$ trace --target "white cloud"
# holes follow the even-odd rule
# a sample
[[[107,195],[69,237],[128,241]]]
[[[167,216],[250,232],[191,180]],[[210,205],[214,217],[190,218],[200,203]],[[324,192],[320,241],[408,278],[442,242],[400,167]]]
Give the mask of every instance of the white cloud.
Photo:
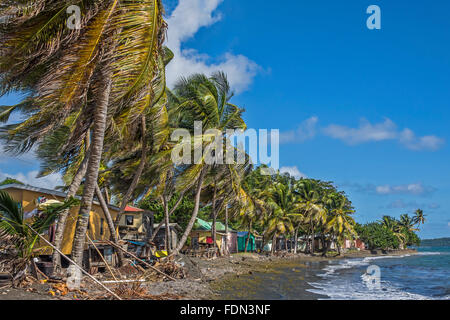
[[[57,186],[59,186],[63,184],[60,174],[52,174],[41,178],[37,178],[38,171],[32,171],[25,173],[10,174],[6,173],[0,171],[0,182],[7,178],[12,178],[21,181],[22,183],[37,187],[49,189],[53,189]]]
[[[166,73],[169,88],[173,86],[180,76],[187,76],[196,73],[203,73],[209,75],[216,71],[224,71],[227,75],[231,85],[237,93],[244,91],[249,87],[257,73],[263,69],[246,57],[242,55],[235,55],[229,52],[225,53],[217,63],[211,62],[211,57],[205,54],[200,53],[196,50],[191,48],[182,48],[182,43],[194,37],[197,32],[203,27],[208,27],[221,20],[221,13],[215,13],[216,9],[224,0],[179,0],[178,4],[167,20],[168,26],[168,34],[167,45],[174,53],[174,58],[168,66]]]
[[[429,136],[417,137],[412,130],[408,129],[404,129],[400,134],[399,141],[409,149],[414,150],[429,150],[434,151],[440,149],[445,142],[443,139],[435,136]]]
[[[385,119],[384,122],[372,124],[365,119],[362,119],[358,127],[354,128],[333,124],[323,129],[324,134],[332,138],[341,140],[350,145],[355,145],[368,142],[373,142],[389,140],[395,140],[397,141],[410,150],[419,151],[423,150],[434,151],[442,147],[445,142],[444,139],[434,136],[430,136],[417,137],[413,131],[407,128],[399,131],[396,124],[391,119]]]
[[[303,141],[309,140],[315,137],[316,133],[316,126],[318,121],[318,117],[314,116],[303,121],[296,130],[284,132],[280,132],[280,143],[305,142]]]
[[[387,119],[382,123],[377,124],[373,125],[366,120],[362,119],[358,128],[350,128],[345,126],[337,125],[333,124],[323,129],[323,131],[326,135],[336,139],[339,139],[347,143],[352,145],[366,142],[375,141],[380,141],[392,139],[395,139],[396,135],[396,126],[391,120]]]
[[[384,185],[376,186],[375,189],[376,193],[383,195],[396,194],[401,194],[422,195],[431,193],[435,191],[435,188],[427,186],[425,186],[421,183],[412,183],[414,184],[396,185],[393,186],[389,185]]]
[[[403,200],[395,200],[387,205],[387,208],[392,209],[412,209],[423,208],[427,208],[430,210],[435,210],[440,208],[440,205],[436,203],[428,203],[430,204],[419,203],[415,201],[411,201],[407,202]]]
[[[307,178],[307,177],[304,173],[300,172],[298,168],[295,166],[286,166],[280,168],[280,173],[287,173],[291,174],[289,175],[298,179],[303,178]]]
[[[394,185],[386,184],[382,185],[368,184],[365,185],[357,183],[343,183],[339,185],[342,187],[348,187],[353,189],[358,192],[365,193],[383,195],[398,195],[402,194],[405,195],[422,196],[426,196],[438,190],[434,187],[425,185],[421,182],[417,183],[413,183],[400,185]]]

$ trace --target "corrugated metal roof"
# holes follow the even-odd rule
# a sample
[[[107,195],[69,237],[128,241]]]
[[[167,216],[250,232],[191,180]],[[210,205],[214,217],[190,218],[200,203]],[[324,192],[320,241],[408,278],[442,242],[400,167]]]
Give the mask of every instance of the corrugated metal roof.
[[[142,209],[130,206],[126,206],[125,208],[125,212],[144,212],[144,210]]]
[[[14,189],[30,191],[39,193],[44,194],[56,196],[64,198],[65,198],[68,194],[60,191],[42,188],[36,187],[29,185],[13,184],[9,184],[7,185],[0,186],[0,190],[10,189]],[[120,212],[120,208],[117,207],[112,205],[108,205],[109,208]],[[100,206],[100,202],[94,201],[92,202]],[[81,200],[81,196],[76,196],[74,197],[80,200]]]
[[[194,226],[194,230],[201,230],[210,231],[212,227],[212,222],[208,222],[199,218],[197,218],[197,220]],[[224,224],[220,222],[216,222],[216,231],[225,231],[226,228]],[[230,232],[234,232],[234,230],[230,228],[228,228],[229,233]]]

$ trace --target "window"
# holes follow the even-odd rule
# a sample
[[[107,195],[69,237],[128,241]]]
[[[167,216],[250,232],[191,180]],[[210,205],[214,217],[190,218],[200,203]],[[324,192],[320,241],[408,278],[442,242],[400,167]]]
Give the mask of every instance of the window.
[[[134,224],[134,216],[130,215],[126,215],[126,225],[129,226],[133,226]]]
[[[100,223],[100,235],[103,235],[104,233],[104,220],[103,218],[99,219],[101,220]]]

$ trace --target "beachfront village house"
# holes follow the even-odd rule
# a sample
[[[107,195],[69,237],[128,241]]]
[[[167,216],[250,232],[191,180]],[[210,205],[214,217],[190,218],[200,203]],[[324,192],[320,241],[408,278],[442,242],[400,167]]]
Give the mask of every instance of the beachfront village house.
[[[126,206],[124,214],[121,217],[119,224],[119,234],[121,238],[125,240],[144,241],[152,236],[153,230],[154,216],[152,212],[130,206]]]
[[[158,250],[167,250],[166,237],[165,239],[166,231],[166,226],[164,223],[157,232],[155,236],[153,241],[155,245]],[[176,247],[178,243],[179,239],[178,235],[182,232],[182,228],[176,223],[169,223],[171,247],[172,249]],[[157,227],[158,229],[158,224],[154,224],[153,229],[156,233]]]
[[[66,197],[64,192],[36,187],[27,185],[15,184],[0,186],[0,190],[6,191],[17,202],[23,207],[25,218],[31,218],[33,214],[37,213],[38,206],[45,202],[54,200],[63,202]],[[94,201],[91,209],[87,233],[89,237],[104,256],[108,264],[115,265],[116,259],[114,253],[114,249],[105,241],[110,239],[110,233],[103,210],[98,202]],[[126,230],[131,232],[130,238],[135,235],[134,231],[138,231],[147,232],[142,225],[143,215],[146,213],[128,206],[119,227],[122,233]],[[71,256],[73,237],[74,237],[79,207],[72,207],[66,222],[61,250],[66,255]],[[84,259],[84,264],[88,269],[100,267],[104,266],[93,245],[87,241],[86,244]],[[45,243],[41,242],[37,248],[41,247],[43,250],[40,257],[44,261],[51,261],[52,249],[48,247]],[[115,219],[120,210],[117,206],[108,205],[113,220]],[[52,226],[45,236],[51,242],[53,241],[55,226]],[[67,262],[63,258],[63,268]],[[127,218],[133,215],[133,219]]]
[[[198,217],[190,234],[190,244],[189,249],[195,250],[199,250],[213,247],[212,226],[212,222],[208,222],[199,218]],[[238,240],[237,233],[234,229],[228,228],[228,233],[225,232],[226,228],[224,224],[220,222],[216,222],[216,245],[222,254],[224,254],[224,248],[229,253],[236,253],[238,250]],[[227,244],[227,248],[225,248],[225,243]]]
[[[248,240],[249,235],[248,231],[242,231],[237,233],[238,239],[238,252],[245,252],[245,247],[248,238],[247,250],[246,251],[249,252],[257,252],[262,251],[263,247],[263,237],[253,233],[250,233],[250,237]]]

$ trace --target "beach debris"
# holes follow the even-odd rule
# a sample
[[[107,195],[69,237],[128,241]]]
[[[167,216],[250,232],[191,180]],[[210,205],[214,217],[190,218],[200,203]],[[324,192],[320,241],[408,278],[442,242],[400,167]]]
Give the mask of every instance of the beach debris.
[[[61,282],[59,283],[53,284],[52,287],[53,290],[49,291],[52,292],[57,292],[58,294],[59,295],[64,296],[68,294],[70,290],[69,289],[66,284],[67,283]]]
[[[135,283],[130,285],[124,284],[119,285],[114,291],[121,297],[128,300],[133,299],[159,300],[178,300],[182,298],[182,296],[171,294],[153,295],[148,293],[147,289],[146,289],[139,283]]]
[[[135,255],[127,251],[121,247],[110,241],[107,241],[110,245],[120,250],[124,253],[130,256],[138,261],[142,263],[147,267],[161,274],[169,279],[173,281],[176,281],[176,279],[165,273],[155,267],[151,265],[145,261],[139,258]]]
[[[122,299],[100,282],[94,277],[87,272],[80,266],[73,261],[73,260],[69,258],[59,250],[44,237],[34,230],[31,226],[27,225],[26,226],[41,238],[44,242],[50,246],[60,254],[72,264],[71,267],[75,267],[79,269],[80,271],[86,275],[97,284],[100,286],[115,297],[116,299],[120,300]]]

